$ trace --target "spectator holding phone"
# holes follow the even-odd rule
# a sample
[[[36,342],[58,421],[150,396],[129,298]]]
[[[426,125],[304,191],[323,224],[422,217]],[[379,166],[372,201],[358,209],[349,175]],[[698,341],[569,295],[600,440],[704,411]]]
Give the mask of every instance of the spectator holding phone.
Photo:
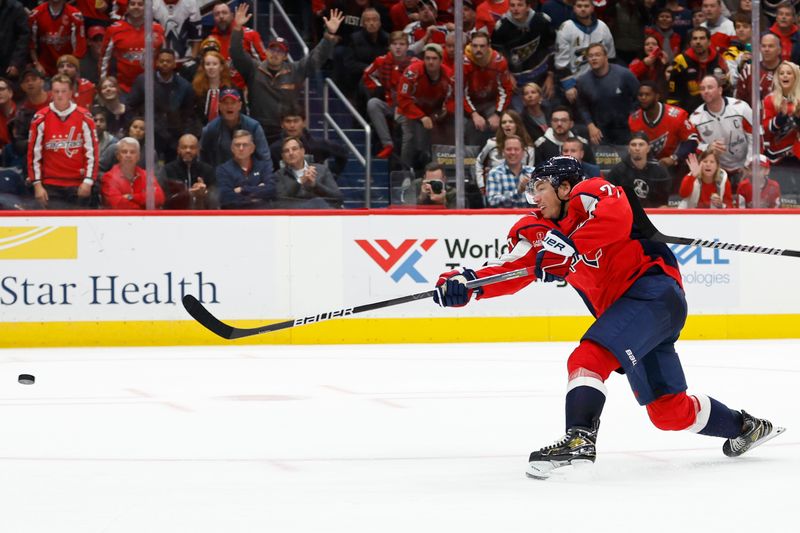
[[[643,56],[635,59],[629,64],[629,69],[640,82],[645,81],[651,81],[656,84],[661,94],[666,94],[666,70],[669,64],[668,54],[660,47],[657,37],[648,34],[644,39],[644,45]]]

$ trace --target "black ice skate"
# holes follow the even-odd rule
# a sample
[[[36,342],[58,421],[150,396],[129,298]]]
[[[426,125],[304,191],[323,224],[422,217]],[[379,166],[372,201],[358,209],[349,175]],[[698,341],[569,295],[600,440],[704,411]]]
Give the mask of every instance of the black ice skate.
[[[723,453],[729,457],[737,457],[786,431],[783,427],[774,427],[770,421],[756,418],[742,410],[741,412],[744,423],[744,431],[737,437],[729,439],[723,444]]]
[[[564,466],[594,463],[596,458],[596,446],[597,430],[576,427],[568,429],[567,434],[554,444],[543,448],[530,454],[528,468],[526,472],[526,476],[537,479],[547,479],[551,471]]]

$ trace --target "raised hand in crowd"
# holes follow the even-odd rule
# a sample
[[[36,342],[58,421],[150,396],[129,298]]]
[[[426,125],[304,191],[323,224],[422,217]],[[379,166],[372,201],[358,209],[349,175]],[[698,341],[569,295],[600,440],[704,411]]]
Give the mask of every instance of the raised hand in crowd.
[[[335,35],[338,31],[341,24],[344,20],[344,16],[341,10],[337,9],[332,9],[330,13],[330,18],[326,17],[323,17],[323,21],[327,32],[330,35]]]
[[[252,17],[252,14],[248,13],[250,7],[245,3],[240,3],[237,7],[235,11],[234,20],[232,28],[234,30],[241,30]]]
[[[700,176],[700,165],[696,153],[690,153],[687,157],[687,163],[691,175],[696,177]]]

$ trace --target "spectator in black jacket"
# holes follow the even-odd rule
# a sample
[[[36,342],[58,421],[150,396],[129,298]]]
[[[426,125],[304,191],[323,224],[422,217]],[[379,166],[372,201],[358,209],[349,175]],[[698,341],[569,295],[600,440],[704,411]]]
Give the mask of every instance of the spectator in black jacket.
[[[362,29],[352,34],[348,45],[343,51],[342,61],[334,65],[337,75],[337,83],[346,95],[351,95],[358,85],[365,69],[379,56],[387,53],[389,46],[389,34],[382,29],[379,13],[373,8],[366,8],[361,19]],[[359,88],[359,94],[364,95],[363,89]]]
[[[281,138],[270,145],[271,158],[275,169],[279,167],[281,159],[283,140],[289,137],[298,137],[302,143],[306,154],[311,156],[314,163],[326,164],[335,177],[339,176],[347,164],[348,154],[347,149],[335,142],[319,139],[314,139],[306,128],[306,121],[304,113],[299,106],[284,106],[281,115]]]
[[[218,207],[218,200],[216,188],[216,177],[214,168],[199,160],[199,143],[197,137],[191,134],[185,134],[178,140],[177,158],[165,166],[162,185],[165,195],[164,209],[214,209]]]
[[[337,208],[342,206],[343,196],[332,174],[326,166],[314,163],[308,163],[305,159],[305,151],[299,138],[290,136],[282,141],[282,155],[283,167],[275,174],[278,193],[278,207],[308,209],[318,209]]]
[[[177,152],[178,138],[185,133],[200,135],[201,128],[194,109],[195,95],[190,83],[177,74],[177,57],[175,51],[168,49],[160,49],[157,56],[154,86],[154,104],[155,132],[155,148],[160,159],[168,162],[174,159]],[[141,73],[135,80],[127,100],[129,107],[142,115],[144,110],[144,73]]]
[[[672,187],[672,181],[664,168],[656,161],[649,158],[650,147],[647,135],[642,132],[634,132],[628,144],[628,155],[611,169],[606,179],[615,185],[633,188],[643,207],[666,207]]]
[[[0,75],[16,80],[20,75],[29,58],[29,43],[31,35],[31,31],[28,21],[28,16],[23,5],[16,0],[0,0],[0,50]]]

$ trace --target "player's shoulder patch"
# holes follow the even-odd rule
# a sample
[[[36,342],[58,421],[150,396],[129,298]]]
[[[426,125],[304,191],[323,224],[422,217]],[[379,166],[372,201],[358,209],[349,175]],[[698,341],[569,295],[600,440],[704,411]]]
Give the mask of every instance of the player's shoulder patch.
[[[680,109],[673,106],[669,106],[668,108],[667,106],[667,114],[671,117],[679,117],[680,115]]]

